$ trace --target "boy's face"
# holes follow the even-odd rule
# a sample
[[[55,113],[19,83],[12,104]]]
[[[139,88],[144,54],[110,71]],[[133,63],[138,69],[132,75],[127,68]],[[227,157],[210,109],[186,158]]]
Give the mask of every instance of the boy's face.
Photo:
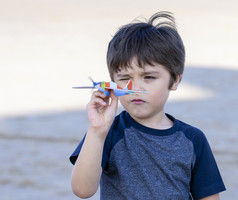
[[[169,91],[170,74],[163,65],[158,64],[152,65],[154,66],[147,65],[142,68],[138,67],[136,60],[137,59],[133,59],[130,66],[132,68],[123,69],[118,72],[114,74],[113,78],[115,83],[122,87],[125,87],[127,83],[131,78],[132,82],[132,90],[140,90],[147,91],[150,93],[145,93],[131,94],[119,97],[120,102],[127,112],[137,121],[143,124],[144,121],[155,123],[159,121],[164,113],[164,106],[166,102],[169,95],[170,90],[174,90],[176,90],[179,83],[179,81],[175,82]]]

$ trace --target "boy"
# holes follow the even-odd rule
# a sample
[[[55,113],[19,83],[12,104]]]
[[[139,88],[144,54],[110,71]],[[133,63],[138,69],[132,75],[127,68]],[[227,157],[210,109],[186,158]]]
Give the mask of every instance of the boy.
[[[147,23],[138,22],[122,26],[109,43],[107,55],[107,63],[111,79],[123,88],[130,79],[133,84],[132,89],[148,91],[148,93],[132,94],[118,97],[125,110],[115,118],[118,102],[117,96],[111,91],[110,98],[99,91],[95,91],[87,107],[89,126],[87,133],[84,138],[70,158],[71,162],[75,164],[72,175],[72,189],[77,196],[84,198],[92,196],[96,192],[100,181],[101,191],[101,199],[131,199],[152,200],[156,199],[169,200],[201,199],[212,200],[219,200],[219,192],[224,191],[225,187],[208,143],[203,133],[196,128],[182,122],[164,112],[164,106],[171,91],[177,89],[183,73],[185,54],[183,43],[176,29],[174,20],[169,12],[159,12],[152,16]],[[154,23],[161,19],[165,20],[160,23]]]

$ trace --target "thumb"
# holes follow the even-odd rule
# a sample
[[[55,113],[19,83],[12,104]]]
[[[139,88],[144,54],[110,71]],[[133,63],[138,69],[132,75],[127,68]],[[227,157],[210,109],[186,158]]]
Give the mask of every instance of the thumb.
[[[118,98],[116,94],[115,94],[113,90],[110,92],[111,102],[111,107],[115,109],[116,110],[118,106]]]

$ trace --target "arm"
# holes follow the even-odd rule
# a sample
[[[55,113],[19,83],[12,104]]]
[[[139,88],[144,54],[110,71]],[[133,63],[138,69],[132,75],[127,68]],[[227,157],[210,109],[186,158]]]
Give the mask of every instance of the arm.
[[[213,195],[200,199],[201,200],[220,200],[219,193],[214,195]]]
[[[87,198],[93,195],[97,190],[99,183],[102,171],[101,165],[104,142],[116,114],[118,100],[116,95],[111,91],[111,103],[109,106],[109,97],[107,97],[101,92],[98,91],[93,93],[91,100],[87,106],[87,110],[89,122],[89,126],[85,140],[77,160],[73,169],[71,181],[72,189],[74,193],[78,196],[82,198]]]

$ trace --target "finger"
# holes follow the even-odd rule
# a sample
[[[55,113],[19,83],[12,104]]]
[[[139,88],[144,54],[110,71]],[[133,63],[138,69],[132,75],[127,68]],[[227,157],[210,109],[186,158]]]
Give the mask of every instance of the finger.
[[[118,103],[118,98],[116,94],[115,95],[114,91],[112,91],[110,92],[111,102],[111,107],[114,107],[112,108],[117,109]]]
[[[107,105],[109,105],[109,101],[110,97],[105,95],[103,92],[97,91],[93,94],[92,98],[94,101],[95,98],[99,98],[103,100],[106,104]]]
[[[92,95],[92,97],[98,97],[105,98],[106,96],[103,92],[99,91],[94,91]]]
[[[94,91],[91,98],[91,102],[95,102],[99,103],[102,102],[106,102],[106,95],[103,93],[99,91],[95,91],[95,93]]]
[[[110,92],[110,98],[111,96],[112,100],[118,100],[118,97],[113,90]]]
[[[104,98],[102,99],[107,103],[105,104],[109,105],[110,99],[110,98],[111,97],[107,96]]]
[[[107,104],[107,103],[104,99],[98,98],[94,98],[93,100],[94,104],[98,104],[102,106],[106,106]]]

